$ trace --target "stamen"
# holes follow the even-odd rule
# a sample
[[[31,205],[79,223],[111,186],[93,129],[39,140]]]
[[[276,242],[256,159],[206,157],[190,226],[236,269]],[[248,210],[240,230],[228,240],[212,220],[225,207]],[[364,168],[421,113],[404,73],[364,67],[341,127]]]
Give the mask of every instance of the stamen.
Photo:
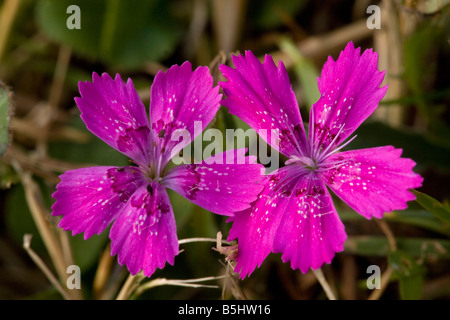
[[[324,164],[318,167],[320,168],[316,169],[316,172],[325,172],[339,167],[346,163],[347,163],[350,161],[347,159],[343,160],[341,160],[329,163]]]
[[[303,154],[304,148],[301,147],[303,146],[300,146],[298,139],[297,140],[292,129],[290,125],[284,120],[286,126],[289,130],[291,139],[291,141],[293,141],[295,146],[297,150],[301,156],[304,156],[304,152]]]
[[[285,165],[289,165],[289,164],[297,162],[301,162],[301,158],[297,156],[293,155],[285,162]]]
[[[343,124],[334,138],[328,145],[325,149],[325,150],[320,153],[318,161],[321,162],[325,157],[330,149],[331,148],[335,145],[334,144],[337,140],[341,133],[342,133],[345,126],[345,124]]]
[[[314,106],[312,106],[310,112],[310,126],[308,134],[309,138],[310,148],[313,158],[315,158],[314,142],[314,133],[315,127],[314,110],[315,110]]]
[[[342,145],[339,147],[330,152],[330,153],[323,155],[320,161],[322,161],[329,157],[330,156],[336,153],[353,141],[357,136],[356,134],[355,136],[354,136]]]
[[[307,172],[300,167],[299,166],[299,170],[289,170],[282,179],[275,183],[275,185],[269,193],[268,196],[270,198],[284,186],[286,182],[291,181],[296,181],[297,179],[298,178],[307,173]]]
[[[162,155],[159,156],[157,167],[156,170],[156,179],[159,179],[160,177],[161,166],[162,160]]]

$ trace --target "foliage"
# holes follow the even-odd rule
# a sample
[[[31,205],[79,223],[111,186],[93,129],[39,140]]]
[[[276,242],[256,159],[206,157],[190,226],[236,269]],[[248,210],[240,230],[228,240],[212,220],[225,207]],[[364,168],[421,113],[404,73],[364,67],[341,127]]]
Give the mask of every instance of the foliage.
[[[8,33],[0,31],[0,76],[5,84],[0,83],[0,241],[9,249],[0,250],[0,261],[11,261],[11,265],[0,265],[0,299],[61,299],[60,295],[25,253],[22,247],[23,235],[31,232],[34,236],[31,246],[63,284],[45,236],[35,219],[36,210],[43,214],[56,242],[71,248],[71,257],[63,257],[81,267],[83,298],[116,298],[127,274],[108,253],[108,231],[88,240],[59,231],[49,214],[58,177],[65,170],[90,165],[127,165],[127,159],[86,130],[72,99],[78,95],[77,82],[88,80],[93,72],[120,72],[124,78],[132,78],[146,106],[149,102],[150,85],[157,71],[189,59],[195,65],[216,65],[218,60],[230,64],[229,52],[219,56],[216,35],[227,30],[227,25],[215,26],[214,22],[221,13],[213,10],[214,1],[192,0],[165,1],[161,0],[80,0],[75,2],[81,9],[81,30],[69,30],[66,25],[69,0],[22,1],[16,12],[1,1],[0,17],[13,17]],[[417,199],[404,211],[386,213],[382,221],[388,226],[388,233],[372,221],[368,221],[338,201],[337,209],[349,235],[344,252],[338,254],[331,264],[323,268],[325,276],[334,280],[340,298],[366,299],[373,293],[364,286],[352,286],[349,277],[357,282],[367,279],[366,268],[372,264],[380,265],[383,272],[391,276],[380,299],[449,299],[450,291],[446,281],[450,264],[450,218],[448,181],[450,177],[450,94],[448,66],[449,5],[444,5],[427,12],[420,11],[421,0],[412,4],[401,3],[396,13],[412,23],[387,32],[401,35],[402,74],[393,75],[401,82],[402,90],[398,96],[382,101],[380,109],[387,114],[396,109],[402,115],[396,120],[374,116],[356,131],[358,137],[349,146],[352,150],[390,144],[403,150],[403,156],[414,159],[417,164],[415,170],[425,178],[422,189],[412,191]],[[231,13],[242,18],[236,50],[250,49],[261,57],[267,53],[281,58],[286,66],[305,115],[318,96],[316,77],[328,55],[334,57],[347,41],[354,40],[358,46],[390,50],[389,44],[374,38],[378,31],[369,34],[356,23],[366,18],[365,8],[346,1],[334,2],[249,0],[239,2],[242,11]],[[217,299],[222,297],[232,299],[246,298],[253,299],[320,299],[324,297],[310,273],[305,275],[293,271],[274,254],[245,281],[237,281],[223,255],[211,249],[217,245],[211,241],[184,243],[173,265],[156,272],[153,279],[199,279],[212,276],[215,286],[197,289],[148,284],[151,280],[139,279],[145,286],[134,299],[166,298]],[[202,237],[215,239],[218,231],[226,238],[230,227],[225,218],[211,215],[175,193],[169,193],[176,217],[179,239]],[[222,108],[211,125],[223,131],[227,128],[249,128]],[[193,46],[192,37],[196,37],[194,53],[186,57],[186,47]],[[31,176],[38,189],[33,189],[26,175]],[[223,283],[215,276],[228,276]],[[223,81],[217,73],[214,81]],[[355,40],[353,34],[364,35]],[[193,285],[175,281],[179,285]]]

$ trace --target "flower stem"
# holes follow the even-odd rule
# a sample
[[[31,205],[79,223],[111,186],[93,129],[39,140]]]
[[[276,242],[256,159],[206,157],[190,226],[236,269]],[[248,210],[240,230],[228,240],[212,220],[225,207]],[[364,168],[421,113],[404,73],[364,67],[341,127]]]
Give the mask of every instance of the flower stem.
[[[380,284],[380,289],[377,289],[372,292],[368,298],[368,300],[378,300],[384,292],[388,285],[393,271],[391,267],[389,266],[388,266],[383,274],[382,273]]]
[[[381,277],[380,289],[374,290],[367,300],[378,300],[384,292],[389,283],[391,276],[393,272],[392,268],[388,264],[388,266],[384,272]],[[380,219],[375,219],[375,221],[378,225],[385,235],[388,241],[391,251],[393,252],[397,250],[397,246],[396,242],[395,237],[388,224],[384,220]]]
[[[198,237],[200,238],[189,238],[180,240],[177,242],[181,245],[182,244],[194,242],[212,242],[216,243],[217,241],[217,239],[211,238],[202,238]],[[221,240],[222,245],[223,244],[227,244],[227,245],[231,244],[231,243],[227,241]]]
[[[130,274],[125,282],[118,295],[115,300],[124,300],[128,299],[144,278],[142,274],[143,273],[140,273],[134,276]]]
[[[47,278],[57,290],[63,297],[64,299],[69,300],[73,299],[64,289],[60,283],[39,256],[30,247],[32,235],[30,234],[25,234],[24,237],[23,246],[25,250],[33,261],[45,275]]]
[[[158,278],[150,281],[138,287],[135,292],[135,296],[139,296],[145,291],[158,286],[167,285],[184,287],[199,288],[220,288],[216,285],[210,285],[200,284],[199,282],[209,281],[221,279],[225,279],[226,275],[216,276],[207,277],[192,279],[174,279]]]
[[[318,280],[325,292],[329,300],[336,300],[336,298],[330,286],[326,280],[323,273],[321,269],[320,268],[318,269],[311,269],[314,274]]]
[[[42,195],[38,186],[29,172],[23,170],[18,163],[14,161],[12,164],[19,175],[25,191],[25,197],[33,219],[41,236],[49,254],[60,280],[63,281],[67,276],[66,271],[67,267],[64,260],[64,255],[62,251],[61,246],[55,233],[53,227],[49,221],[48,217],[50,216],[43,205]]]

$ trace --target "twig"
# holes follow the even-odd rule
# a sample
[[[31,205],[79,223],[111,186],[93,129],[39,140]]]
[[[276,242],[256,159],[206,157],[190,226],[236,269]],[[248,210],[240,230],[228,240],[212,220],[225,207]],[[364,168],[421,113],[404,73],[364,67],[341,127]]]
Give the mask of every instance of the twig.
[[[210,281],[224,278],[228,275],[223,275],[221,276],[215,276],[207,277],[192,279],[174,279],[158,278],[150,281],[140,286],[136,289],[135,296],[139,296],[145,291],[158,286],[168,285],[185,287],[198,288],[220,288],[216,285],[210,285],[198,284],[198,282]]]
[[[13,161],[12,164],[15,169],[18,173],[25,191],[25,196],[33,218],[50,256],[60,279],[64,279],[66,276],[66,266],[64,260],[64,256],[62,252],[61,247],[54,232],[53,231],[47,219],[49,215],[42,203],[42,196],[38,186],[32,178],[30,173],[23,171],[17,162]]]
[[[219,69],[219,65],[226,63],[227,58],[225,53],[222,51],[220,51],[209,64],[209,69],[213,77],[215,84],[216,82],[224,80],[223,76]]]
[[[340,290],[340,298],[344,300],[356,300],[357,295],[356,293],[357,283],[357,279],[356,279],[358,272],[356,263],[354,255],[347,255],[343,254],[342,257],[342,278]]]
[[[46,139],[45,138],[46,133],[42,129],[42,128],[36,125],[35,122],[29,119],[19,118],[15,117],[13,122],[11,124],[11,128],[16,137],[17,135],[24,140],[32,140],[30,141],[35,142]],[[90,139],[89,134],[85,132],[75,128],[68,126],[63,126],[65,127],[52,128],[47,137],[49,141],[68,141],[78,143],[87,143]]]
[[[367,27],[366,20],[362,18],[362,20],[352,23],[329,33],[322,35],[309,37],[297,44],[298,49],[305,58],[316,58],[319,56],[325,56],[334,50],[342,47],[350,41],[358,41],[367,38],[372,35],[373,31]],[[272,52],[271,54],[275,62],[282,60],[286,68],[292,67],[293,62],[287,54],[281,51]]]
[[[59,178],[53,173],[55,172],[59,173],[78,168],[93,166],[90,164],[70,163],[48,157],[39,159],[31,155],[24,152],[15,145],[15,144],[11,144],[2,158],[5,162],[13,164],[13,162],[17,163],[23,170],[31,171],[30,172],[44,178],[50,182],[55,183],[59,183]]]
[[[160,63],[152,61],[148,61],[150,62],[146,62],[143,67],[143,71],[149,74],[150,75],[155,76],[159,71],[163,72],[167,71],[168,67]],[[149,94],[150,92],[150,90],[146,90],[148,91]]]
[[[5,0],[1,8],[0,15],[0,61],[1,61],[6,50],[5,50],[9,36],[14,20],[17,15],[18,10],[21,3],[21,1],[13,0]]]
[[[47,142],[49,135],[51,125],[54,119],[54,115],[57,114],[58,106],[59,105],[64,87],[64,82],[70,62],[71,52],[71,47],[61,46],[59,52],[54,74],[47,103],[44,110],[42,120],[42,125],[43,139],[38,139],[36,146],[36,150],[41,157],[45,157],[47,153]]]
[[[138,285],[145,277],[140,273],[135,276],[130,275],[121,289],[116,299],[119,300],[124,300],[129,298],[133,293],[136,289],[135,295],[139,295],[145,290],[149,289],[156,286],[167,285],[174,285],[181,286],[192,287],[196,288],[201,286],[202,287],[217,288],[217,286],[203,285],[193,284],[192,282],[206,281],[211,280],[223,278],[226,276],[214,277],[210,277],[194,279],[182,280],[173,280],[162,278],[155,279],[141,286]],[[180,245],[183,244],[195,242],[211,242],[216,243],[218,239],[210,238],[188,238],[177,241]],[[230,244],[226,240],[221,242],[225,244]]]
[[[234,50],[241,33],[242,32],[241,27],[244,21],[246,5],[245,7],[245,1],[241,0],[231,0],[223,1],[217,0],[212,2],[212,23],[215,36],[217,43],[218,49],[228,53]]]
[[[389,266],[388,266],[383,274],[382,274],[380,282],[380,289],[375,289],[370,295],[368,299],[369,300],[378,300],[384,292],[387,287],[388,284],[391,276],[392,274],[392,268]]]
[[[444,299],[449,296],[450,292],[450,275],[444,275],[426,282],[423,288],[423,299],[427,300],[431,300]]]
[[[329,300],[336,300],[336,298],[330,286],[326,280],[321,269],[320,268],[318,269],[311,269],[314,274],[324,290]]]
[[[143,274],[142,273],[138,273],[138,274],[134,276],[130,274],[127,279],[125,283],[117,296],[116,300],[127,300],[136,289],[144,278]]]
[[[31,240],[32,236],[31,234],[26,234],[24,235],[23,246],[24,248],[30,257],[33,261],[45,275],[47,278],[63,297],[67,300],[71,300],[72,298],[64,289],[56,278],[42,260],[30,247]]]
[[[69,237],[68,236],[69,233],[58,227],[57,232],[57,233],[59,237],[59,242],[61,245],[63,256],[65,263],[67,266],[72,265],[74,264],[73,259],[73,255]]]
[[[402,74],[404,66],[403,59],[403,41],[401,33],[401,28],[399,18],[399,14],[397,6],[392,0],[384,0],[380,2],[381,14],[381,23],[383,27],[375,33],[373,38],[374,44],[374,49],[378,52],[379,58],[379,68],[382,70],[387,70],[385,78],[382,85],[389,84],[389,88],[384,99],[396,100],[403,96],[404,86]],[[375,117],[395,127],[401,126],[404,110],[399,104],[393,104],[388,108],[378,108],[374,114]]]
[[[48,101],[49,106],[53,111],[57,110],[60,102],[63,91],[64,86],[64,82],[70,62],[71,54],[71,48],[67,46],[60,46],[54,74],[50,90]]]
[[[393,271],[389,264],[381,277],[380,285],[380,289],[376,289],[372,292],[368,298],[368,300],[378,300],[386,289]],[[376,219],[375,221],[386,236],[390,247],[391,251],[397,251],[397,245],[393,234],[388,225],[384,220],[380,219]]]
[[[397,245],[395,239],[395,237],[388,225],[384,220],[380,219],[375,219],[374,221],[376,222],[387,238],[391,251],[396,251],[397,249]]]
[[[211,238],[203,238],[199,237],[201,238],[190,238],[179,240],[178,242],[180,245],[183,244],[194,242],[212,242],[216,243],[217,241],[217,239]],[[222,244],[226,244],[230,245],[232,243],[227,241],[222,240],[221,242]]]
[[[208,1],[202,0],[194,0],[192,4],[192,15],[190,23],[189,28],[185,37],[185,42],[183,46],[184,53],[187,58],[190,59],[197,50],[198,45],[202,38],[208,19]]]
[[[74,261],[73,253],[71,243],[70,244],[69,232],[66,231],[60,228],[57,228],[57,233],[59,237],[59,241],[63,255],[64,262],[66,267],[75,264]],[[72,297],[77,300],[79,300],[83,299],[81,290],[71,290]]]
[[[223,265],[224,266],[226,271],[226,275],[223,286],[222,293],[222,298],[225,299],[225,296],[226,286],[228,282],[231,283],[231,287],[229,290],[235,299],[240,300],[248,300],[248,299],[245,294],[239,286],[237,282],[235,281],[234,276],[238,275],[234,272],[234,267],[230,261],[228,261],[224,262],[219,260],[219,263]]]
[[[98,266],[94,277],[93,286],[94,298],[101,298],[102,294],[110,276],[113,260],[110,254],[111,250],[109,244],[102,254],[100,258]]]

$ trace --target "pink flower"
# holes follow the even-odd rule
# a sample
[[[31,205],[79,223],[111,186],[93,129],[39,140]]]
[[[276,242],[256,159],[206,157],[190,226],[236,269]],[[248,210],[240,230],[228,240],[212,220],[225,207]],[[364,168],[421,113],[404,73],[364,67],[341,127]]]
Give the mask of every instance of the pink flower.
[[[165,168],[171,158],[199,134],[213,118],[220,106],[219,87],[213,87],[213,80],[207,67],[200,67],[192,71],[191,63],[187,62],[180,66],[172,66],[166,73],[160,72],[156,75],[151,89],[150,120],[130,78],[125,84],[118,74],[114,80],[107,73],[100,76],[94,73],[92,82],[79,82],[80,98],[74,98],[81,112],[81,117],[90,131],[115,149],[128,156],[136,165],[124,167],[93,167],[68,171],[61,175],[61,180],[53,196],[56,200],[52,208],[55,216],[63,215],[59,226],[65,230],[71,230],[74,235],[83,232],[85,239],[102,232],[113,222],[109,235],[112,249],[110,254],[118,256],[118,263],[125,264],[133,275],[143,270],[144,275],[149,276],[158,268],[163,268],[166,262],[172,264],[179,250],[174,216],[166,188],[172,189],[196,204],[218,214],[230,216],[233,212],[248,209],[263,187],[257,183],[261,178],[262,165],[254,164],[256,157],[245,157],[245,150],[230,150],[207,159],[201,163],[180,165],[165,173]],[[178,139],[183,132],[189,134],[190,139]],[[234,157],[235,161],[231,164],[220,164]],[[194,130],[194,125],[201,122],[201,130]]]
[[[334,206],[328,188],[357,212],[367,218],[381,218],[386,211],[407,209],[407,202],[416,198],[407,190],[421,186],[423,178],[411,171],[415,164],[411,159],[400,158],[402,151],[391,146],[340,152],[354,138],[344,142],[375,109],[387,90],[387,86],[380,88],[385,73],[377,70],[377,54],[368,49],[360,56],[360,50],[350,42],[335,62],[330,56],[323,68],[318,84],[321,97],[311,108],[308,137],[305,131],[297,102],[284,66],[280,61],[278,69],[270,56],[266,55],[263,64],[249,51],[242,55],[233,57],[235,69],[222,65],[220,69],[228,81],[220,83],[227,98],[222,104],[257,131],[263,129],[280,137],[274,141],[269,133],[265,139],[274,148],[289,158],[285,166],[267,176],[265,180],[265,188],[251,208],[235,214],[229,221],[233,222],[228,239],[238,239],[239,248],[236,260],[236,269],[242,279],[259,266],[270,252],[281,253],[283,262],[290,261],[291,267],[306,272],[311,268],[320,268],[325,262],[330,263],[336,252],[342,251],[347,236]]]

